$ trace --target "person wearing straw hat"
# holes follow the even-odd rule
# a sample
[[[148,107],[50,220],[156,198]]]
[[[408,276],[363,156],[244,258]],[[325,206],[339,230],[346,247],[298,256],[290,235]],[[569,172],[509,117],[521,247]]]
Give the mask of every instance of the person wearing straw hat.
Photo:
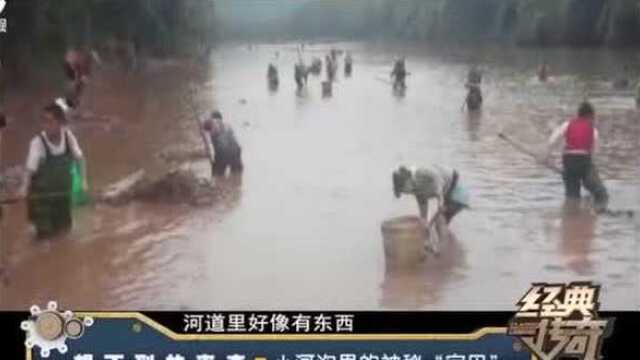
[[[32,139],[26,162],[26,174],[19,193],[20,198],[28,197],[28,217],[35,227],[37,239],[48,238],[65,232],[71,229],[72,223],[72,186],[71,167],[74,159],[80,163],[80,167],[84,181],[82,185],[86,192],[88,186],[86,180],[86,164],[83,153],[74,134],[66,126],[65,110],[59,104],[53,103],[44,107],[42,114],[43,131]]]
[[[459,179],[458,171],[436,165],[427,167],[408,167],[403,165],[393,172],[393,185],[394,195],[398,198],[404,194],[414,195],[417,201],[422,222],[428,235],[425,245],[425,249],[438,253],[438,246],[441,237],[446,237],[448,231],[447,226],[460,211],[469,207],[468,196]]]

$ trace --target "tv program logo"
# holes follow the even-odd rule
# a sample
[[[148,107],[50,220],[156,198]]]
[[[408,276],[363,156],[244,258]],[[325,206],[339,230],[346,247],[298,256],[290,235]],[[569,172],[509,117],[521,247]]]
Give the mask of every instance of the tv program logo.
[[[598,312],[600,305],[599,301],[600,287],[589,282],[565,284],[551,284],[543,283],[535,284],[522,299],[518,302],[519,310],[510,323],[508,331],[509,335],[518,336],[534,355],[537,360],[555,360],[567,357],[585,360],[600,360],[603,341],[612,333],[614,319],[599,318]]]

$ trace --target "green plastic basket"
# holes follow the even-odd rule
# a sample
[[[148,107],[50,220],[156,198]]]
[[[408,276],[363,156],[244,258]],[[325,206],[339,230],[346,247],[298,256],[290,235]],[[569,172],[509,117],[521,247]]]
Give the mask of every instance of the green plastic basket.
[[[89,202],[89,198],[88,194],[84,191],[83,186],[83,178],[79,161],[74,161],[71,168],[72,184],[72,202],[73,206],[81,206],[86,204]]]

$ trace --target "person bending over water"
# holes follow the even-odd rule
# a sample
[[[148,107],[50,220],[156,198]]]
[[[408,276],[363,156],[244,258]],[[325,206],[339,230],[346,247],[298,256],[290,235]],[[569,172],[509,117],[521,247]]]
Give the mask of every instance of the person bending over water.
[[[222,115],[219,111],[213,111],[209,117],[203,121],[203,132],[204,132],[210,159],[213,159],[212,168],[212,173],[214,177],[219,176],[224,176],[229,167],[232,173],[237,174],[242,173],[243,165],[241,157],[241,148],[236,138],[232,128],[223,122]]]
[[[401,166],[392,174],[394,195],[398,198],[404,194],[415,195],[419,208],[421,221],[426,233],[425,249],[439,253],[440,238],[447,238],[448,232],[448,225],[459,212],[469,206],[468,197],[460,182],[458,171],[435,165],[421,168]]]

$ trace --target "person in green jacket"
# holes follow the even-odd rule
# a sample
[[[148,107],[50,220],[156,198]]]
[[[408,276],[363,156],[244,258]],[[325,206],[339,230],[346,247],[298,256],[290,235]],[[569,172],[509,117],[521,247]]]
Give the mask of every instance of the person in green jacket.
[[[28,217],[35,227],[37,238],[45,238],[55,236],[71,229],[72,225],[71,209],[72,205],[72,165],[74,160],[79,162],[83,180],[83,189],[87,191],[86,172],[86,165],[82,151],[73,133],[65,126],[66,122],[64,110],[57,104],[53,103],[43,108],[42,119],[43,131],[32,139],[26,162],[26,172],[19,196],[27,198]]]

